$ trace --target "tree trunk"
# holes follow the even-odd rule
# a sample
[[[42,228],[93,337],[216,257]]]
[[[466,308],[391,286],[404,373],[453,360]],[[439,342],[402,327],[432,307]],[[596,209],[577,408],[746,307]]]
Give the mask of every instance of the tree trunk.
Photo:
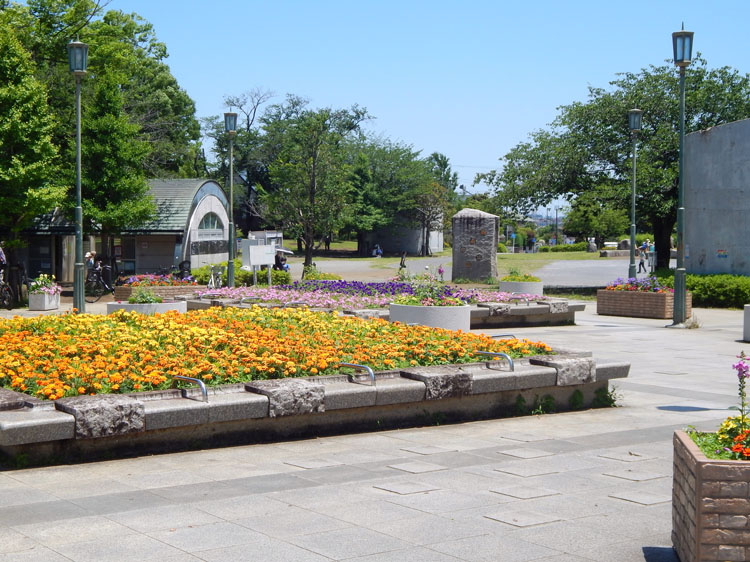
[[[657,253],[657,269],[669,268],[671,244],[671,237],[675,221],[671,218],[651,217],[651,221],[653,230],[655,249]]]

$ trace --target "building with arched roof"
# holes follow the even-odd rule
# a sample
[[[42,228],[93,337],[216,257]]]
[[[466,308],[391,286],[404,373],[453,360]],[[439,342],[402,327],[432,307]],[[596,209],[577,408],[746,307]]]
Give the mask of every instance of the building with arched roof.
[[[228,199],[220,185],[215,180],[199,179],[149,179],[149,194],[154,200],[157,210],[154,220],[144,225],[123,231],[115,240],[115,258],[122,273],[135,274],[156,272],[188,260],[192,268],[227,261],[229,232]],[[26,264],[28,275],[35,276],[39,273],[54,274],[61,282],[72,282],[75,256],[74,225],[57,210],[37,219],[27,234],[28,245],[20,257]],[[96,237],[86,235],[84,239],[84,252],[95,249],[100,256],[108,254]]]

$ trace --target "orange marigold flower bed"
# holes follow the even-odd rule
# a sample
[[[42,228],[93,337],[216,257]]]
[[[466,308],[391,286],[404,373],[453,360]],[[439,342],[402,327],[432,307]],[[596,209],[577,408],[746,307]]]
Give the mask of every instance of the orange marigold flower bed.
[[[377,371],[410,366],[474,362],[481,359],[474,355],[475,351],[498,351],[517,357],[549,353],[550,349],[545,343],[522,340],[495,340],[482,335],[341,316],[301,309],[253,309],[223,308],[150,316],[119,311],[110,315],[76,315],[46,316],[0,321],[0,386],[48,399],[86,394],[119,393],[170,388],[174,374],[195,377],[214,385],[262,379],[332,374],[339,372],[338,362],[364,363]]]

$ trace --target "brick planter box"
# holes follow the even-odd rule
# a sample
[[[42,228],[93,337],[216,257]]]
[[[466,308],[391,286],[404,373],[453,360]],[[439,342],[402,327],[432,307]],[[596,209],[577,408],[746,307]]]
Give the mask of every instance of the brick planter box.
[[[191,285],[182,285],[180,286],[153,286],[149,287],[155,295],[167,299],[171,299],[177,296],[186,295],[193,295],[200,290],[205,290],[205,286]],[[126,286],[115,286],[114,300],[118,301],[127,301],[136,287]]]
[[[672,533],[673,546],[681,562],[716,561],[739,561],[750,560],[750,462],[729,460],[725,461],[707,459],[688,435],[682,431],[676,431],[673,438],[674,452],[672,515],[673,522]]]
[[[607,290],[599,289],[597,293],[597,314],[605,315],[668,319],[673,317],[674,293],[659,293]],[[686,317],[690,317],[692,313],[692,299],[689,291],[686,295]]]

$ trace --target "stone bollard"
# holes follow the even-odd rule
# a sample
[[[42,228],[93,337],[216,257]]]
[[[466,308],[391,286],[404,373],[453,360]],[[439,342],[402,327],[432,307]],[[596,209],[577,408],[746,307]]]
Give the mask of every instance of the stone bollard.
[[[750,305],[746,304],[744,307],[743,332],[743,341],[750,342]]]

